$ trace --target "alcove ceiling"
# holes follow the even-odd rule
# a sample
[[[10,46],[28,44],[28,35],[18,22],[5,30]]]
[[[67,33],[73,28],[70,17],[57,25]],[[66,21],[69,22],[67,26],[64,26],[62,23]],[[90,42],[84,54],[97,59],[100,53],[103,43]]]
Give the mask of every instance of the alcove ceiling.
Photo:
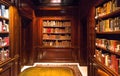
[[[77,5],[78,5],[78,4],[80,0],[31,0],[32,3],[36,6],[60,6],[58,5],[62,6],[66,6],[73,5],[71,6]]]

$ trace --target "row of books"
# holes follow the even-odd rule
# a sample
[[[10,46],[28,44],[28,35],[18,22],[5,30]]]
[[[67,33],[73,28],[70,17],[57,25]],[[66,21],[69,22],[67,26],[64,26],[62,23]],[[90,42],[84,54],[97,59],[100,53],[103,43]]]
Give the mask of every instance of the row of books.
[[[43,41],[43,46],[52,46],[55,47],[53,46],[58,47],[70,47],[71,45],[71,41],[61,41],[55,40],[57,41]]]
[[[102,16],[110,13],[116,10],[120,9],[120,0],[110,0],[110,1],[106,3],[101,6],[97,7],[96,12],[96,16]]]
[[[6,20],[0,20],[0,32],[9,32],[9,26],[6,22]]]
[[[98,23],[96,26],[96,31],[98,32],[102,32],[115,31],[120,31],[120,17],[115,17],[117,18],[110,18],[106,20],[102,20],[99,22]]]
[[[111,55],[107,53],[102,53],[102,51],[101,50],[97,50],[96,49],[95,54],[96,59],[100,61],[100,62],[108,67],[119,74],[120,74],[120,58],[117,58],[116,55]]]
[[[4,49],[0,50],[0,62],[4,61],[10,58],[9,55],[9,51],[10,50],[6,49],[7,50]]]
[[[3,46],[9,46],[9,37],[3,37],[5,38],[0,37],[0,44],[1,48]]]
[[[9,18],[9,9],[5,7],[7,6],[0,4],[0,16],[7,18]]]
[[[43,33],[70,33],[71,32],[71,28],[67,27],[65,28],[43,28]]]
[[[104,39],[96,38],[96,45],[102,47],[103,47],[111,51],[116,52],[120,52],[120,41],[116,40],[112,40]]]
[[[69,35],[53,35],[43,34],[43,39],[47,39],[51,40],[55,39],[54,40],[60,39],[63,40],[61,39],[66,40],[70,40],[71,38],[71,36]]]
[[[43,26],[71,26],[71,22],[69,21],[65,21],[53,20],[47,20],[43,21]]]

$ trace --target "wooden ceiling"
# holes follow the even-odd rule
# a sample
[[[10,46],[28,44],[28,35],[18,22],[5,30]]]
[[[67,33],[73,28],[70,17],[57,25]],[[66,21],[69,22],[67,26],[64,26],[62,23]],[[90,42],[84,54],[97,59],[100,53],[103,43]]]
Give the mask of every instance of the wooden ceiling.
[[[73,5],[71,6],[75,5],[79,5],[78,4],[80,0],[61,0],[61,3],[51,3],[52,0],[31,0],[31,3],[32,1],[34,5],[37,6],[54,6],[58,5],[62,6],[60,5],[64,6]]]

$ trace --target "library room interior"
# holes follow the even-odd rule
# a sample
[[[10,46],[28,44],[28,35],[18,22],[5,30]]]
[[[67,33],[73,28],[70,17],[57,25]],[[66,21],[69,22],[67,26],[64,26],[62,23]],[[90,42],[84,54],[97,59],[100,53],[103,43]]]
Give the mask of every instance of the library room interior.
[[[0,0],[0,76],[120,76],[120,0]]]

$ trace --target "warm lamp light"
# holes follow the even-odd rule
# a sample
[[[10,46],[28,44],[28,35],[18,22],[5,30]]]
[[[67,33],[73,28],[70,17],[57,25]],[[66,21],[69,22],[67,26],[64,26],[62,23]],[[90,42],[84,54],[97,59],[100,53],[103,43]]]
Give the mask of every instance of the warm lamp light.
[[[61,0],[52,0],[49,2],[54,3],[61,3]]]

